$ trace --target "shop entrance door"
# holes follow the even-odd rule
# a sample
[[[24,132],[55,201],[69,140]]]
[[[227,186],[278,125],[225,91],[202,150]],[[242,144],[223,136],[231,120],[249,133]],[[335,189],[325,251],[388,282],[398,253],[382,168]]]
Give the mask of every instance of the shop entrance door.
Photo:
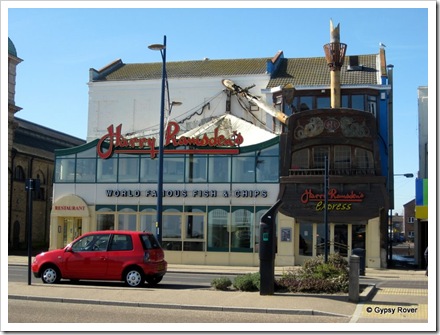
[[[328,247],[329,254],[339,253],[341,256],[346,257],[348,256],[348,233],[349,225],[345,224],[330,224],[329,227],[327,249]],[[316,230],[317,232],[315,236],[316,255],[324,255],[325,251],[325,225],[321,224],[316,224]]]
[[[348,256],[348,225],[346,224],[335,224],[334,226],[334,230],[331,237],[332,237],[332,248],[331,253],[339,253],[341,256],[346,257]]]
[[[71,242],[82,234],[82,218],[76,217],[68,217],[64,218],[63,240],[63,246],[65,246],[69,243]]]

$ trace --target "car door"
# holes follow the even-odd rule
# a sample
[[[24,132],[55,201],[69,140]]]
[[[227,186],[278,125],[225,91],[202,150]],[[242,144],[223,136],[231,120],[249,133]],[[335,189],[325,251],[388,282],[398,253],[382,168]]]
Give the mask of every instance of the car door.
[[[121,279],[122,271],[126,264],[136,262],[133,244],[132,235],[128,234],[114,234],[109,246],[108,251],[108,261],[107,274],[109,279],[113,279],[117,280]],[[138,263],[142,261],[141,255],[139,255]]]
[[[65,273],[62,277],[76,279],[106,279],[107,267],[108,266],[107,259],[107,250],[110,234],[98,234],[94,235],[88,235],[75,242],[66,254],[65,265]]]

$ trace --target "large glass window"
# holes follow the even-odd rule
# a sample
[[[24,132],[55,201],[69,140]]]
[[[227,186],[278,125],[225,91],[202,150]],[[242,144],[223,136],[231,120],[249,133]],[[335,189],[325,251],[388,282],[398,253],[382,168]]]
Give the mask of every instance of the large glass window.
[[[325,226],[327,225],[323,224],[317,224],[316,243],[316,255],[323,255],[325,251]],[[328,243],[330,239],[330,232],[328,232]],[[329,252],[329,247],[328,250]]]
[[[374,115],[375,117],[377,113],[377,97],[375,96],[368,95],[367,97],[368,111]]]
[[[208,212],[208,251],[229,251],[229,238],[228,227],[229,223],[228,214],[229,208],[210,208]]]
[[[119,155],[118,178],[118,182],[139,182],[139,156],[135,155]]]
[[[182,156],[173,156],[171,157],[164,157],[164,162],[163,181],[169,183],[178,182],[183,183],[184,181],[184,172],[185,174],[184,165],[184,157]]]
[[[341,107],[346,108],[350,107],[349,106],[349,96],[347,95],[342,95],[341,100]]]
[[[300,223],[299,247],[299,254],[301,255],[308,256],[312,256],[313,254],[313,225],[310,223]]]
[[[207,155],[194,155],[190,154],[192,155],[187,155],[186,160],[186,182],[191,183],[207,183]]]
[[[366,225],[360,224],[362,225],[357,225],[353,224],[352,227],[352,250],[358,248],[365,249],[366,243],[365,244]]]
[[[135,231],[136,229],[136,210],[132,208],[124,208],[122,209],[118,209],[118,229],[121,230],[126,230]]]
[[[204,235],[205,225],[205,209],[199,208],[193,206],[189,206],[185,208],[185,230],[184,251],[204,251],[204,241],[205,233]]]
[[[292,164],[291,168],[294,169],[308,169],[309,167],[309,150],[307,149],[303,149],[293,152],[292,157]]]
[[[169,208],[163,212],[162,221],[162,234],[163,246],[168,250],[182,250],[182,213],[177,209],[173,208]]]
[[[277,182],[279,175],[279,148],[278,144],[259,151],[235,155],[169,155],[164,157],[163,176],[163,183],[236,183]],[[67,156],[57,157],[55,167],[55,183],[71,183],[75,182],[82,183],[156,183],[158,178],[158,159],[152,159],[148,156],[142,155],[118,154],[106,159],[102,159],[96,156],[96,150],[88,150]]]
[[[232,162],[232,181],[235,182],[245,183],[247,182],[251,183],[255,182],[255,157],[252,152],[252,155],[242,155],[233,157]]]
[[[96,170],[96,159],[94,158],[86,158],[82,159],[78,158],[76,161],[76,182],[81,183],[93,183],[95,182]]]
[[[328,147],[314,147],[313,150],[313,168],[318,169],[324,169],[325,167],[325,156],[327,156],[330,162]]]
[[[211,155],[209,158],[209,182],[214,183],[226,183],[230,182],[231,178],[230,179],[231,171],[231,156],[223,156]]]
[[[334,148],[334,168],[337,169],[347,169],[351,168],[351,147],[349,146],[344,146],[336,145]]]
[[[151,232],[156,235],[156,228],[157,214],[155,209],[153,208],[144,208],[140,210],[140,231],[144,231]]]
[[[167,209],[169,210],[164,211],[164,215],[162,216],[163,232],[163,238],[181,238],[181,214],[179,211],[171,209]]]
[[[99,209],[98,208],[96,217],[97,223],[97,230],[113,230],[115,227],[115,218],[114,209],[109,207],[103,207]]]
[[[333,252],[335,253],[339,253],[342,257],[347,257],[348,253],[348,225],[346,224],[335,224],[334,226],[333,243]]]
[[[144,183],[157,182],[158,176],[158,159],[152,159],[148,156],[143,156],[142,155],[140,165],[141,163],[140,172],[140,182]]]
[[[108,159],[98,159],[97,176],[97,182],[114,182],[114,184],[117,180],[117,160],[116,156]]]
[[[254,221],[253,214],[253,208],[233,208],[232,213],[231,238],[231,251],[252,251],[252,230]]]
[[[185,239],[200,239],[204,238],[204,220],[205,222],[204,210],[191,206],[185,207]]]
[[[299,109],[300,111],[304,111],[308,110],[313,109],[313,97],[311,96],[302,96],[298,98],[300,99],[299,103]]]
[[[363,170],[367,170],[374,169],[374,164],[373,155],[371,151],[360,148],[355,148],[355,167],[358,169]]]
[[[278,182],[279,172],[279,159],[278,154],[279,149],[278,146],[272,146],[257,152],[256,159],[256,164],[257,182]]]
[[[55,182],[74,182],[75,180],[75,160],[74,155],[64,157],[56,159],[55,180]]]
[[[279,161],[278,157],[266,157],[262,156],[257,158],[256,170],[257,174],[257,182],[278,182],[279,166]]]
[[[365,111],[364,96],[365,95],[352,95],[351,97],[352,103],[351,108],[360,110]]]
[[[330,108],[330,97],[318,97],[317,100],[317,109],[326,108]]]

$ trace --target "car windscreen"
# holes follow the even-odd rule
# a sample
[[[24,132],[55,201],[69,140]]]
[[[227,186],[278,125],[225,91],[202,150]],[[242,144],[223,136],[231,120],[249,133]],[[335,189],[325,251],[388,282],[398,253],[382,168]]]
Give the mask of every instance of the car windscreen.
[[[140,235],[144,250],[156,249],[160,249],[160,245],[158,241],[154,235],[150,234],[142,234],[144,235]]]

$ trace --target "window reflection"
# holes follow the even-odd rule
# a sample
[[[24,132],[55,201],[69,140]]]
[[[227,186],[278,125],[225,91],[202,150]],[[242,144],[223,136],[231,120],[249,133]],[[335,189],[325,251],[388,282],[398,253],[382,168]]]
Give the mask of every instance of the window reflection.
[[[184,182],[184,157],[182,156],[175,156],[173,157],[164,157],[164,162],[163,181],[167,183],[178,182]]]
[[[149,157],[142,157],[141,160],[140,165],[141,163],[140,172],[140,181],[145,183],[152,182],[157,182],[158,176],[158,159],[152,159]]]
[[[300,255],[311,256],[313,255],[313,225],[308,223],[301,223],[300,226],[299,247],[299,253]]]
[[[100,182],[116,182],[117,178],[117,159],[111,158],[109,159],[99,159],[98,161],[97,176],[97,181]]]
[[[138,182],[139,180],[139,156],[135,156],[133,157],[120,157],[119,160],[118,175],[118,181],[121,182]]]
[[[224,182],[230,182],[231,166],[231,156],[213,156],[215,155],[209,157],[209,182],[217,183]]]
[[[118,229],[121,230],[126,230],[135,231],[136,229],[136,211],[133,209],[129,208],[125,208],[123,209],[118,211]]]
[[[96,170],[96,159],[77,159],[76,162],[76,182],[95,182]]]
[[[207,182],[207,156],[192,155],[188,155],[186,161],[186,182],[191,183],[203,182]]]
[[[228,251],[229,247],[228,221],[228,212],[224,209],[217,208],[219,209],[211,209],[208,214],[208,250]]]
[[[243,183],[250,182],[250,183],[255,182],[255,156],[239,156],[233,157],[232,166],[233,173],[232,174],[232,182],[239,182]]]
[[[233,211],[232,215],[231,238],[231,246],[233,251],[234,248],[243,249],[249,249],[251,252],[252,233],[253,221],[254,223],[253,215],[253,211],[244,208],[240,208]]]

